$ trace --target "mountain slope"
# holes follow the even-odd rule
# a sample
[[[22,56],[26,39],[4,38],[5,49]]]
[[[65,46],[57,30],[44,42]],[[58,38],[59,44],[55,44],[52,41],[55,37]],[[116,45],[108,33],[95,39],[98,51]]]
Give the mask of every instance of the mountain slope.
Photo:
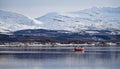
[[[14,32],[12,33],[16,36],[23,35],[25,39],[26,38],[28,38],[26,37],[36,40],[41,38],[33,38],[35,37],[39,37],[39,36],[47,38],[51,38],[51,40],[54,40],[55,39],[59,41],[60,39],[60,41],[63,40],[67,41],[68,39],[68,41],[71,40],[84,40],[93,41],[91,40],[96,41],[119,41],[120,39],[120,35],[115,35],[117,34],[113,35],[115,34],[111,34],[110,35],[111,31],[107,31],[103,30],[99,31],[95,30],[99,33],[92,34],[88,32],[91,32],[89,30],[86,32],[73,32],[61,30],[54,30],[40,29],[36,29],[30,30],[32,29],[28,29],[26,30],[22,30]],[[31,37],[28,37],[29,36]]]
[[[0,32],[7,32],[20,30],[25,29],[31,29],[40,28],[40,24],[43,24],[41,22],[31,18],[25,16],[21,14],[11,12],[0,10]]]
[[[77,30],[77,32],[83,30],[120,30],[120,7],[116,8],[98,8],[94,7],[94,8],[87,9],[76,12],[63,13],[59,13],[53,12],[54,13],[49,13],[41,17],[35,19],[42,21],[42,22],[45,23],[40,26],[47,28],[45,29],[60,30],[67,30],[76,32]]]

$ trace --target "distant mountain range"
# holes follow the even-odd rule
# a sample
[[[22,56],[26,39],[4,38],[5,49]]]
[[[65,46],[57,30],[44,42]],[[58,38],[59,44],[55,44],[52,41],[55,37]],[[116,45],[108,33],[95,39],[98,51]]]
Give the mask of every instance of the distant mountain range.
[[[82,30],[120,30],[120,7],[116,8],[111,8],[107,7],[103,8],[98,8],[94,7],[92,8],[83,10],[75,12],[59,13],[54,12],[50,13],[47,14],[41,17],[39,17],[35,19],[25,16],[24,15],[12,12],[4,11],[0,10],[0,32],[5,32],[21,30],[26,29],[42,29],[46,28],[44,29],[57,30],[66,30],[74,32],[78,32]]]
[[[58,42],[62,40],[62,41],[69,40],[73,41],[76,40],[96,40],[94,41],[99,40],[104,41],[108,40],[113,41],[120,41],[120,7],[116,8],[111,8],[107,7],[103,8],[99,8],[93,7],[93,8],[82,10],[75,12],[71,12],[61,13],[55,12],[49,13],[45,15],[34,19],[24,15],[17,13],[0,10],[0,33],[1,33],[0,37],[0,41],[4,40],[8,40],[9,39],[9,35],[6,33],[8,33],[12,34],[12,38],[14,36],[16,37],[12,40],[18,41],[21,40],[25,40],[26,38],[32,40],[33,37],[33,40],[39,40],[40,37],[40,40],[45,38],[45,39],[57,41],[55,40],[59,41]],[[6,37],[6,39],[3,38]]]
[[[58,13],[54,12],[55,13],[49,13],[41,17],[35,18],[38,20],[43,22],[44,23],[40,26],[47,28],[47,29],[58,30],[67,30],[71,31],[76,32],[83,30],[120,30],[120,7],[116,8],[98,8],[94,7],[92,8],[83,10],[75,12],[62,13]]]

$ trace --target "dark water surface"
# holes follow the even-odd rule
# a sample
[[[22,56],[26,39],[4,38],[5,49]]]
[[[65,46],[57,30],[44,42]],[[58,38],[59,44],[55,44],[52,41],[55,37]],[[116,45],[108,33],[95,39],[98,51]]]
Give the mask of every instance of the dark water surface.
[[[115,47],[110,48],[110,47],[99,48],[93,47],[95,48],[84,48],[87,50],[84,52],[76,52],[72,51],[68,52],[69,51],[64,52],[66,51],[62,51],[56,52],[58,51],[46,52],[48,51],[44,52],[33,52],[35,53],[27,52],[17,53],[17,51],[15,51],[11,53],[8,50],[7,52],[9,53],[0,53],[0,69],[120,69],[120,47],[117,47],[113,48]]]

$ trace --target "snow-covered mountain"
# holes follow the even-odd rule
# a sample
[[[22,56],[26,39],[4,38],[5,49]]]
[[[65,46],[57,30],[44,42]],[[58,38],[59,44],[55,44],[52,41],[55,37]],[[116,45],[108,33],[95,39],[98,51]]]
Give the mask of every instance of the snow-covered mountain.
[[[38,20],[43,22],[44,23],[40,26],[47,28],[45,29],[58,30],[62,30],[75,31],[73,32],[84,30],[120,30],[120,7],[116,8],[108,8],[110,7],[102,8],[98,8],[94,7],[92,8],[83,10],[75,12],[59,13],[55,12],[49,13],[41,17],[35,18]]]
[[[24,15],[12,12],[11,12],[0,10],[0,32],[5,32],[14,31],[26,29],[33,29],[40,28],[40,26],[42,23],[41,22],[26,16],[24,16]]]
[[[11,12],[0,10],[0,32],[4,32],[15,31],[27,29],[41,29],[58,30],[65,30],[75,32],[81,32],[85,30],[88,30],[85,32],[90,33],[97,33],[99,32],[94,30],[107,30],[114,31],[116,32],[112,32],[112,34],[117,33],[119,33],[120,35],[120,7],[116,8],[108,8],[110,7],[103,8],[99,8],[93,7],[93,8],[82,10],[75,12],[58,13],[56,12],[49,13],[41,17],[39,17],[35,19],[25,16],[24,15],[12,12]],[[116,29],[117,31],[115,31]],[[92,30],[94,31],[91,31]]]

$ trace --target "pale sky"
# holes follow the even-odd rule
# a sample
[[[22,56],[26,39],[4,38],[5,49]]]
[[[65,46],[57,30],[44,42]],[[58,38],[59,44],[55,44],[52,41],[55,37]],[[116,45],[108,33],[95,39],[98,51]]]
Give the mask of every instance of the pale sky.
[[[0,0],[0,9],[5,10],[6,10],[19,13],[29,16],[34,18],[39,17],[49,12],[66,12],[77,11],[83,9],[94,7],[120,7],[120,0]]]

